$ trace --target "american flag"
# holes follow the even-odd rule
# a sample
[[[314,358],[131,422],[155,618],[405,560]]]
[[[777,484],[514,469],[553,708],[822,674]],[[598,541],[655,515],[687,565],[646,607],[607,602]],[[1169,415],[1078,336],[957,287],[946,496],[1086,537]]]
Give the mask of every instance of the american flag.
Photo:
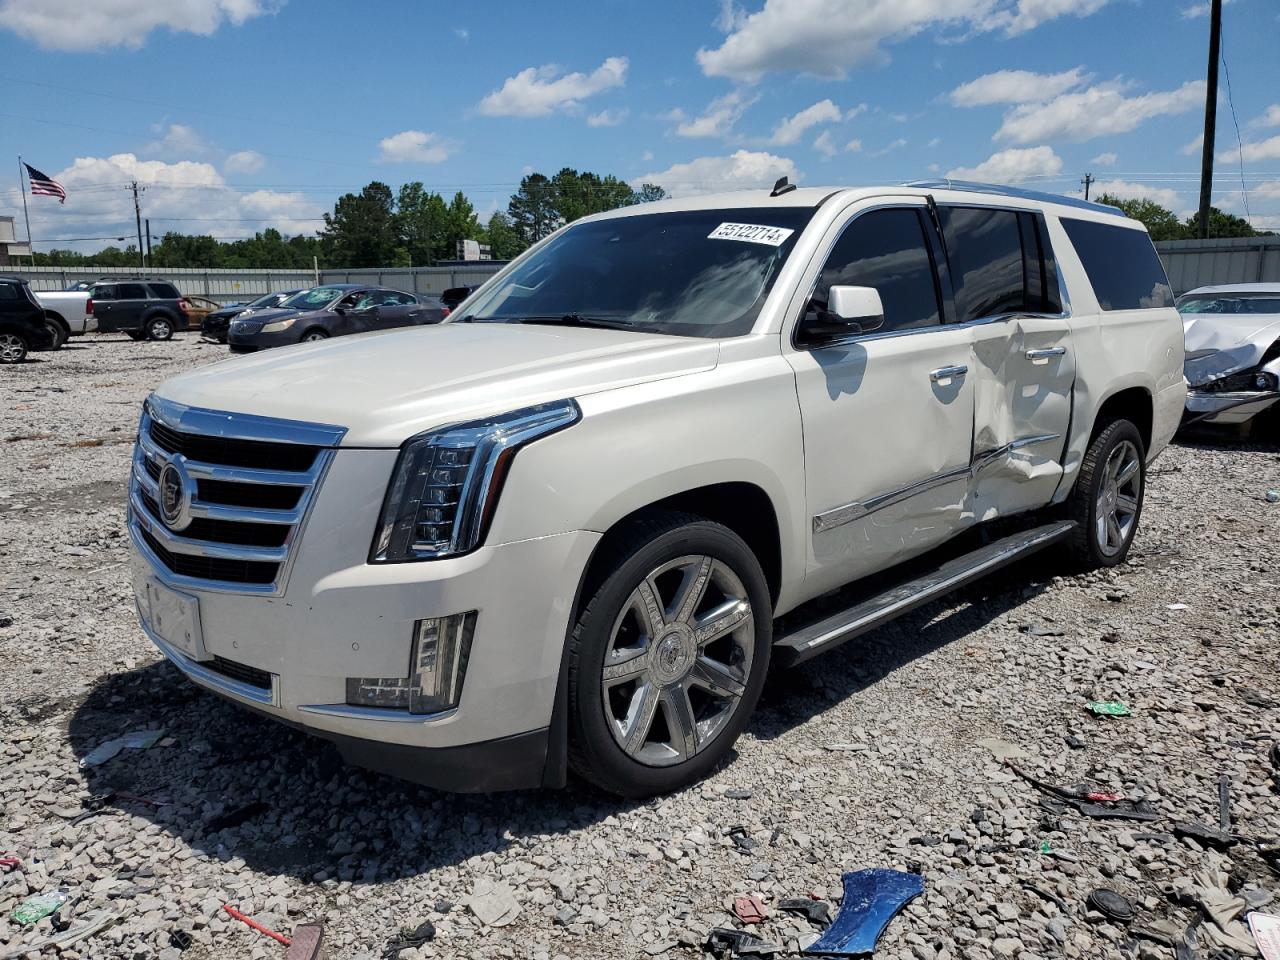
[[[65,188],[57,181],[24,162],[28,175],[32,195],[40,195],[53,196],[59,198],[60,203],[65,203],[66,195]]]

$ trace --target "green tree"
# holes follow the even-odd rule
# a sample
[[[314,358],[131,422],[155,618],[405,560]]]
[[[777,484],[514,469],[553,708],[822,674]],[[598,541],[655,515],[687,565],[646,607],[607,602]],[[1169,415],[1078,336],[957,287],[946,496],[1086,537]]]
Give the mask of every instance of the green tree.
[[[367,185],[359,195],[347,194],[339,198],[332,214],[324,214],[325,226],[321,233],[325,246],[328,262],[339,266],[360,267],[384,265],[391,262],[400,243],[396,233],[395,200],[391,188],[382,182],[374,181]]]
[[[456,241],[463,239],[480,240],[484,232],[474,208],[469,199],[459,190],[450,202],[447,211],[447,231],[448,241],[451,248],[450,257],[456,255]]]
[[[1154,241],[1183,239],[1187,236],[1186,227],[1173,212],[1153,201],[1146,199],[1122,199],[1105,193],[1097,198],[1097,202],[1114,206],[1122,210],[1127,216],[1140,221],[1146,226],[1151,237]]]
[[[421,182],[411,182],[401,186],[398,196],[395,224],[398,240],[410,262],[415,265],[428,265],[438,260],[452,256],[452,252],[447,250],[448,209],[442,197],[437,193],[427,191]]]
[[[570,168],[564,168],[551,179],[555,194],[554,207],[559,220],[563,223],[570,223],[584,216],[613,209],[632,203],[633,192],[629,186],[612,175],[602,177],[590,171],[579,172]]]
[[[1259,235],[1246,219],[1226,213],[1211,205],[1209,217],[1209,238],[1238,237],[1251,237]],[[1198,212],[1186,220],[1186,236],[1196,238],[1201,237],[1199,213]]]
[[[526,247],[546,237],[559,226],[554,185],[545,175],[532,173],[523,178],[517,192],[512,196],[508,206],[508,215],[514,230]]]
[[[635,204],[650,202],[666,199],[667,195],[665,190],[659,185],[648,183],[643,183],[640,189],[633,192],[629,202]]]
[[[489,219],[481,239],[489,245],[494,260],[511,260],[529,246],[514,227],[510,218],[501,211],[495,211]]]

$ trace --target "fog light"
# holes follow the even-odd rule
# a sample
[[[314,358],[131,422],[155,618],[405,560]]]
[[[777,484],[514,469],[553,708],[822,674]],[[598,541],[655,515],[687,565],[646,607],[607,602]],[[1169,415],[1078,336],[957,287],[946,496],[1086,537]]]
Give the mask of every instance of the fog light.
[[[459,702],[466,671],[477,614],[473,611],[444,617],[419,620],[415,622],[408,678],[348,678],[346,682],[346,700],[349,705],[402,709],[414,714],[433,714],[456,708]]]
[[[1255,377],[1255,386],[1258,390],[1269,391],[1275,390],[1276,386],[1276,378],[1271,374],[1259,372]]]

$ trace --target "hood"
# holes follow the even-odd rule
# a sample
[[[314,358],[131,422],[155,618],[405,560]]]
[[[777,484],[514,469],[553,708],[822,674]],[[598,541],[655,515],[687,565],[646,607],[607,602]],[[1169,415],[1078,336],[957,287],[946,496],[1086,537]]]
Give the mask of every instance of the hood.
[[[1185,367],[1186,378],[1193,385],[1207,382],[1254,366],[1260,362],[1267,349],[1280,338],[1280,315],[1252,314],[1205,314],[1183,314],[1185,351],[1189,355]],[[1201,358],[1193,355],[1207,351],[1214,351]]]
[[[206,320],[213,319],[230,319],[245,311],[243,306],[229,307],[214,311],[206,315]]]
[[[395,447],[412,435],[437,426],[494,415],[527,406],[711,369],[717,364],[719,345],[711,340],[597,329],[528,325],[450,323],[385,331],[287,347],[216,363],[187,372],[161,385],[156,394],[179,403],[217,410],[323,423],[348,428],[342,446]]]
[[[248,313],[248,317],[252,318],[256,322],[266,323],[278,319],[299,315],[301,311],[291,308],[281,308],[277,307],[268,309],[254,310]]]

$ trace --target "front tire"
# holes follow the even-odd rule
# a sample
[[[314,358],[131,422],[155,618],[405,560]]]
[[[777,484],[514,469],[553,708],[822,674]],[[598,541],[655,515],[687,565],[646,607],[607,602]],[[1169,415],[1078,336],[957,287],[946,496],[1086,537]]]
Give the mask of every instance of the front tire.
[[[24,361],[30,348],[26,338],[20,334],[11,332],[0,333],[0,364],[16,364]]]
[[[572,636],[569,655],[569,762],[578,775],[609,792],[636,798],[673,791],[703,778],[722,761],[747,723],[764,684],[772,640],[772,607],[768,587],[759,562],[745,542],[728,528],[688,514],[662,512],[638,521],[600,558],[606,572],[581,613]]]
[[[1138,528],[1145,491],[1145,446],[1140,432],[1131,421],[1119,419],[1109,422],[1092,440],[1083,460],[1075,486],[1068,502],[1069,517],[1077,523],[1068,546],[1073,559],[1084,570],[1117,566],[1125,560]]]
[[[317,342],[328,339],[329,335],[324,331],[320,329],[313,329],[306,332],[299,342]]]

